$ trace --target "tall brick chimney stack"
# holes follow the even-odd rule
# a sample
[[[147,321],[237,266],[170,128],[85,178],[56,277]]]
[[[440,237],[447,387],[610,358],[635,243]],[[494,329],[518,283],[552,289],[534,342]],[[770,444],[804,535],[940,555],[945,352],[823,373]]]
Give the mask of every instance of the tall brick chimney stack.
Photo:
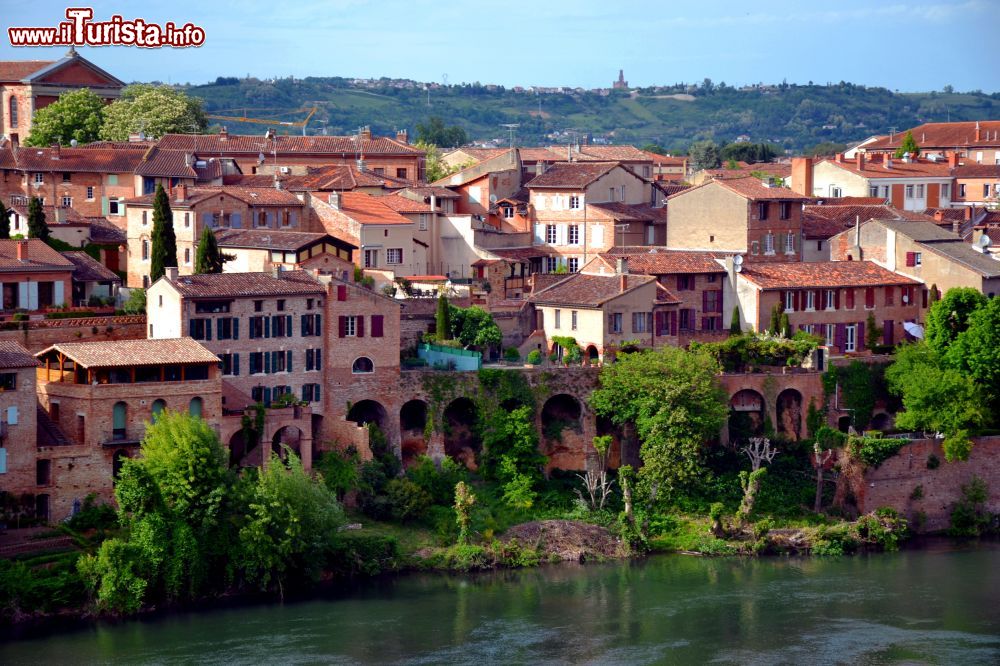
[[[396,140],[401,143],[408,144],[408,132],[406,128],[398,130],[396,134]]]
[[[177,185],[176,192],[176,202],[185,202],[187,195],[187,185],[182,183],[182,184]]]
[[[974,140],[977,142],[981,141],[981,130],[979,121],[976,121],[975,129],[975,133]]]
[[[625,257],[619,257],[616,262],[616,271],[619,275],[620,279],[620,291],[625,292],[628,288],[628,259]]]
[[[865,166],[865,157],[864,153],[858,151],[855,156],[856,168],[859,170],[863,170]]]
[[[793,157],[792,161],[791,182],[793,191],[801,195],[809,197],[813,197],[813,159],[810,157]]]
[[[361,131],[361,136],[362,140],[371,140],[372,134],[370,126],[364,126]]]
[[[954,151],[948,155],[948,162],[949,166],[953,168],[959,166],[959,157],[957,152]]]
[[[27,258],[27,254],[26,247],[27,241],[22,240],[18,240],[16,245],[17,253],[17,259],[20,261],[25,261]]]

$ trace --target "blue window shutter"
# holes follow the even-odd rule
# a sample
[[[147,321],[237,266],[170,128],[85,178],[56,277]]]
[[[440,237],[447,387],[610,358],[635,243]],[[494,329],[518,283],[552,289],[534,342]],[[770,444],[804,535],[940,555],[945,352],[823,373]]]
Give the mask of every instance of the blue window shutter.
[[[231,216],[231,228],[242,228],[242,223],[241,214],[237,212],[233,212]]]
[[[313,400],[317,402],[321,401],[321,385],[317,383],[318,384],[314,384],[313,393]]]
[[[305,368],[307,371],[313,369],[314,358],[312,349],[306,349],[305,360]]]
[[[0,448],[0,474],[7,473],[7,448]]]
[[[223,322],[222,318],[216,319],[216,326],[217,330],[216,333],[218,341],[223,339]]]
[[[264,374],[271,374],[271,355],[268,351],[263,353],[264,365]]]
[[[275,215],[274,211],[268,211],[266,215],[267,227],[274,227]]]
[[[240,374],[240,353],[234,353],[232,359],[232,374],[236,376]]]
[[[264,338],[270,338],[271,334],[270,317],[263,317],[264,329]]]
[[[213,320],[209,319],[204,320],[205,326],[204,325],[205,334],[205,338],[208,342],[212,340],[212,321]]]
[[[314,335],[318,336],[322,336],[322,314],[316,314],[315,316],[314,331]]]
[[[315,349],[315,367],[318,371],[322,369],[322,349]]]
[[[293,371],[293,352],[289,349],[286,353],[286,371],[291,372]]]
[[[190,318],[189,323],[189,336],[193,339],[199,339],[195,334],[195,326],[196,320]]]
[[[272,391],[270,387],[264,387],[263,392],[263,401],[266,407],[271,404],[271,399]]]
[[[300,333],[303,337],[307,335],[308,328],[307,319],[310,316],[305,314],[300,316]]]
[[[202,214],[202,221],[203,225],[209,227],[213,227],[213,213],[207,212]]]
[[[19,415],[17,406],[11,406],[7,408],[7,423],[10,425],[17,425]]]
[[[239,337],[239,324],[240,320],[235,316],[232,320],[232,331],[233,339],[238,341]]]
[[[293,335],[292,315],[286,315],[285,327],[286,327],[285,333],[286,337],[292,337]]]
[[[294,227],[297,226],[297,212],[295,211],[290,211],[289,218],[290,222],[290,226]]]

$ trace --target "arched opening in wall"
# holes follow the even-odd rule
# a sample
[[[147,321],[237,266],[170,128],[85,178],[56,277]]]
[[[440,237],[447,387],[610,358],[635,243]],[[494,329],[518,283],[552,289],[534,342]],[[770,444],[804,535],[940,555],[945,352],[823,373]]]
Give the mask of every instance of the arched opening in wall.
[[[349,411],[347,415],[347,420],[353,421],[360,426],[364,426],[374,422],[384,433],[387,414],[385,409],[378,401],[367,399],[354,404]]]
[[[287,451],[290,450],[301,458],[301,442],[303,433],[297,426],[291,425],[281,427],[276,431],[272,438],[272,443],[271,450],[284,460],[287,456]]]
[[[120,448],[114,452],[112,461],[113,467],[113,481],[117,481],[119,477],[125,461],[130,457],[127,450]]]
[[[760,394],[751,389],[743,389],[734,394],[730,401],[730,412],[728,424],[730,445],[738,446],[743,445],[750,437],[762,435],[764,427],[764,399]]]
[[[802,424],[803,420],[802,411],[802,396],[800,392],[794,389],[786,389],[778,395],[776,402],[777,433],[796,441],[802,439]]]
[[[571,395],[563,393],[552,396],[544,403],[541,414],[541,421],[544,439],[549,442],[561,442],[563,431],[569,429],[579,432],[582,428],[581,420],[582,412],[582,406],[578,399]]]
[[[316,414],[312,414],[311,417],[312,440],[315,445],[319,445],[325,441],[323,423],[323,416]]]
[[[420,456],[426,454],[428,443],[425,436],[425,431],[427,423],[427,413],[428,407],[426,401],[415,399],[407,402],[401,408],[400,415],[401,453],[404,467],[408,467]]]
[[[592,362],[596,362],[599,361],[599,352],[595,345],[589,345],[586,349],[586,358]]]
[[[852,417],[849,415],[845,415],[838,418],[838,429],[842,432],[848,432],[852,424]]]
[[[615,424],[609,418],[602,416],[596,416],[596,436],[612,436],[612,443],[607,461],[608,467],[617,468],[624,464],[632,465],[637,469],[640,463],[637,446],[630,448],[626,447],[623,428]]]
[[[872,417],[870,428],[875,430],[884,431],[890,430],[893,426],[893,417],[886,412],[879,412]]]
[[[166,409],[166,402],[162,399],[157,399],[152,403],[151,412],[151,418],[153,423],[156,423],[160,416]]]
[[[247,467],[254,466],[254,462],[249,457],[258,447],[253,443],[248,441],[247,435],[242,428],[235,433],[231,437],[228,444],[230,453],[230,467]],[[257,459],[261,458],[258,454]]]
[[[470,398],[460,397],[451,402],[444,411],[443,416],[444,442],[445,452],[448,456],[461,463],[471,470],[477,469],[477,457],[481,449],[481,444],[475,432],[478,415],[476,405]]]
[[[190,400],[189,405],[189,414],[193,417],[201,418],[203,413],[203,401],[201,397],[195,397]]]

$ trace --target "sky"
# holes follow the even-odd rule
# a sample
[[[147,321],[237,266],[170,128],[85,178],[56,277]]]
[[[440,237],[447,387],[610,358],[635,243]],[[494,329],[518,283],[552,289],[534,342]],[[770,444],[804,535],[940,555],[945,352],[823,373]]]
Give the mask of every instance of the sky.
[[[838,0],[832,3],[809,0],[725,1],[543,0],[524,4],[503,0],[454,1],[450,0],[290,0],[265,2],[217,0],[128,1],[71,3],[94,8],[95,20],[107,20],[114,14],[160,23],[192,23],[206,30],[205,45],[195,48],[80,47],[81,54],[123,80],[203,83],[222,76],[288,77],[323,76],[407,78],[422,81],[533,86],[608,87],[621,67],[632,87],[700,81],[707,78],[732,85],[766,83],[849,82],[906,91],[939,90],[950,84],[957,90],[1000,91],[1000,57],[997,50],[1000,0]],[[67,48],[11,47],[6,28],[54,26],[65,18],[66,2],[0,0],[0,60],[57,59]]]

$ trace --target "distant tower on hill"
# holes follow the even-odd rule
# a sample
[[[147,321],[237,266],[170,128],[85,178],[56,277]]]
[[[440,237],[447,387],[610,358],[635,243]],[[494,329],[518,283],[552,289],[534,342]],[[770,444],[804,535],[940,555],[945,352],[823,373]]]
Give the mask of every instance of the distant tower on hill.
[[[617,81],[613,82],[613,89],[628,89],[628,81],[624,80],[623,69],[619,69],[619,75]]]

